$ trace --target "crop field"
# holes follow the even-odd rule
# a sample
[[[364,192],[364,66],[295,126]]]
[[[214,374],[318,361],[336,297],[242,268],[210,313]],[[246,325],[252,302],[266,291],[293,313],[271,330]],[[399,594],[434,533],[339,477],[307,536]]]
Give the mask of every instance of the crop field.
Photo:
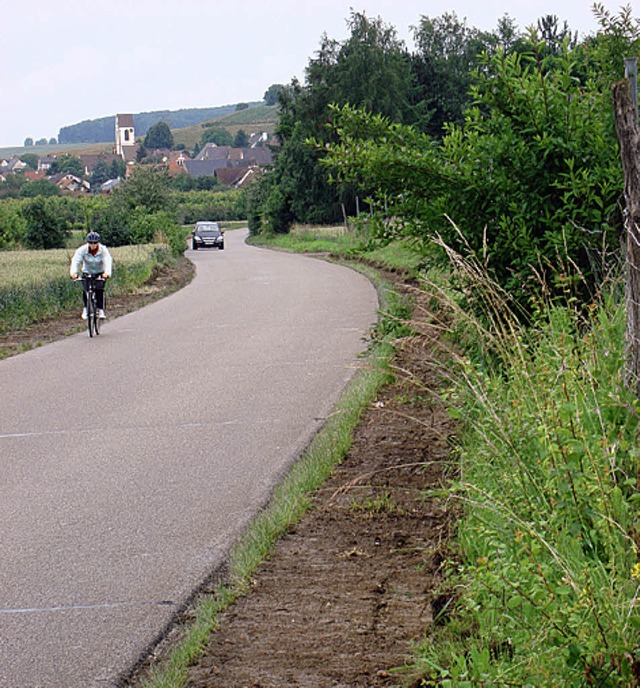
[[[70,307],[75,307],[79,300],[79,287],[69,279],[69,266],[73,252],[70,248],[38,251],[12,251],[0,252],[0,333],[14,330]],[[108,289],[113,293],[124,292],[147,280],[156,264],[164,262],[170,255],[169,247],[159,244],[117,247],[111,250],[114,261],[113,279],[109,283]]]

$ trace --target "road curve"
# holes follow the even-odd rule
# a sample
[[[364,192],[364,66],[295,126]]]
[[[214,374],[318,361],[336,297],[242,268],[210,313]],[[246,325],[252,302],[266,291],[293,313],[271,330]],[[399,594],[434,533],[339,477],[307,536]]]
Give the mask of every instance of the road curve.
[[[176,294],[106,324],[100,337],[91,339],[83,333],[0,362],[0,687],[5,688],[103,688],[117,685],[118,676],[132,665],[204,578],[223,562],[231,546],[328,414],[357,365],[357,355],[366,347],[364,336],[376,318],[377,299],[371,284],[357,272],[316,259],[258,249],[244,244],[245,230],[226,232],[226,250],[188,251],[198,270],[194,281]]]

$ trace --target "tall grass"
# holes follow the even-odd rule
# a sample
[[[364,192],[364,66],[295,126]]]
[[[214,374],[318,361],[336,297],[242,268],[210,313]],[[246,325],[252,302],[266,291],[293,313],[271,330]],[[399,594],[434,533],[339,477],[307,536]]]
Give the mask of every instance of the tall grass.
[[[80,302],[79,286],[69,279],[69,267],[73,251],[69,249],[56,249],[52,250],[0,252],[0,334],[21,328],[69,308],[76,307]],[[142,246],[127,246],[110,249],[114,260],[113,277],[108,286],[108,293],[116,294],[128,291],[148,280],[155,266],[172,260],[169,248],[163,245],[150,244]]]
[[[543,308],[534,326],[524,328],[511,313],[504,295],[490,284],[478,266],[458,259],[465,285],[486,305],[482,318],[475,318],[448,301],[463,344],[471,345],[473,356],[461,356],[450,389],[452,411],[460,420],[459,462],[460,476],[452,491],[465,507],[458,533],[459,560],[451,570],[451,604],[419,651],[417,665],[424,686],[640,686],[640,565],[638,555],[640,536],[638,437],[640,404],[624,381],[624,309],[612,293],[581,313],[569,306]]]

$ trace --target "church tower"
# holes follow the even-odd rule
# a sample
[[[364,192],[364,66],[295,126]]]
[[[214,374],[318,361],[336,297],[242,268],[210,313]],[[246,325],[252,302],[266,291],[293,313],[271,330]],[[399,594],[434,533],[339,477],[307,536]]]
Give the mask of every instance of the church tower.
[[[115,138],[116,148],[115,152],[127,162],[134,162],[136,151],[133,114],[117,114],[115,118]]]

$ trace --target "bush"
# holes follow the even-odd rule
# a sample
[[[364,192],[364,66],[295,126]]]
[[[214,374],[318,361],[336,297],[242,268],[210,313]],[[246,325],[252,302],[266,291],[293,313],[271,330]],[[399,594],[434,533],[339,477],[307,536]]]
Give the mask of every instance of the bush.
[[[130,213],[126,205],[120,201],[114,196],[111,202],[104,208],[95,213],[91,225],[91,229],[99,233],[103,243],[109,246],[124,246],[132,243],[132,230],[130,224]]]
[[[5,200],[0,205],[0,250],[16,249],[23,245],[26,245],[26,233],[27,223],[20,211],[20,204],[16,202]]]
[[[28,248],[36,249],[64,248],[68,235],[66,224],[57,212],[50,199],[39,197],[23,206],[22,212],[26,222],[25,242]]]
[[[194,191],[175,193],[177,220],[179,224],[192,224],[200,220],[211,220],[222,221],[246,219],[246,193],[241,190],[228,190],[224,191]]]

